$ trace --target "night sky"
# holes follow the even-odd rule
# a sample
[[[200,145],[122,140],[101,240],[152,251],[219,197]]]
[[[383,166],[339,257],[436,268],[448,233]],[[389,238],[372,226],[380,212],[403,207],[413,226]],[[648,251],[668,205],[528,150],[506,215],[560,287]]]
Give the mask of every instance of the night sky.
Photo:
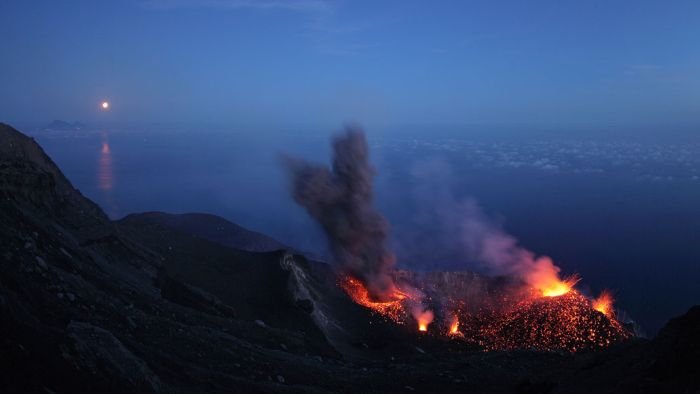
[[[367,125],[393,124],[536,123],[561,124],[601,123],[664,124],[697,124],[700,119],[700,1],[393,1],[257,0],[31,1],[11,0],[0,2],[0,121],[13,122],[61,119],[94,122],[176,122],[236,124],[336,124],[347,119],[358,120]],[[99,112],[101,99],[112,103],[109,113]]]

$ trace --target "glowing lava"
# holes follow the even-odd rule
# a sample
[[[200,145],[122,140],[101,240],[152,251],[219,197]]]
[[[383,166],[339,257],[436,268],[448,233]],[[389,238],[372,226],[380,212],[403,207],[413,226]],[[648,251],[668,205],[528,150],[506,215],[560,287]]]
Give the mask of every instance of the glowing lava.
[[[614,299],[611,293],[607,290],[603,290],[597,299],[592,300],[592,308],[600,312],[609,317],[614,316],[613,303]]]

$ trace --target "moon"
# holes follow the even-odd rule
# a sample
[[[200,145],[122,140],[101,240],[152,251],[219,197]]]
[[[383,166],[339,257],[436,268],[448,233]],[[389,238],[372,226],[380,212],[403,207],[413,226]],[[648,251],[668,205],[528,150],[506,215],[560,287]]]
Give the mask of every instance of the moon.
[[[110,106],[110,103],[107,101],[103,101],[101,104],[101,108],[104,110],[108,110]]]

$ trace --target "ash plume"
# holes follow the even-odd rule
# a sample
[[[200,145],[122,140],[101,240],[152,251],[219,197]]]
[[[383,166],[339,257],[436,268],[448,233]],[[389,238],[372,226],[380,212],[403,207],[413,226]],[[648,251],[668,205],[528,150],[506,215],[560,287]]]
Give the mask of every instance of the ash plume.
[[[332,164],[330,168],[300,159],[285,157],[284,161],[291,178],[291,193],[296,202],[305,208],[309,214],[322,226],[328,239],[332,253],[342,269],[355,276],[365,283],[372,297],[378,300],[389,299],[395,287],[391,275],[395,262],[395,257],[386,245],[389,228],[388,223],[373,206],[373,187],[372,182],[375,172],[369,162],[368,146],[363,131],[357,126],[347,126],[343,133],[334,137],[332,144],[333,150]]]

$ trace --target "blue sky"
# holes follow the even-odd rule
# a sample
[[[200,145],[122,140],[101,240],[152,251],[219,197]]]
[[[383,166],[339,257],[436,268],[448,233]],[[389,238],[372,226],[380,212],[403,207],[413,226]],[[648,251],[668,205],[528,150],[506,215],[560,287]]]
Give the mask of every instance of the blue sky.
[[[61,119],[89,121],[225,123],[238,124],[338,124],[351,119],[368,125],[395,124],[547,123],[552,124],[607,123],[700,124],[700,1],[452,1],[198,0],[90,1],[29,1],[11,0],[0,3],[0,121],[23,121]],[[98,102],[108,98],[113,106],[109,114],[99,113]]]

